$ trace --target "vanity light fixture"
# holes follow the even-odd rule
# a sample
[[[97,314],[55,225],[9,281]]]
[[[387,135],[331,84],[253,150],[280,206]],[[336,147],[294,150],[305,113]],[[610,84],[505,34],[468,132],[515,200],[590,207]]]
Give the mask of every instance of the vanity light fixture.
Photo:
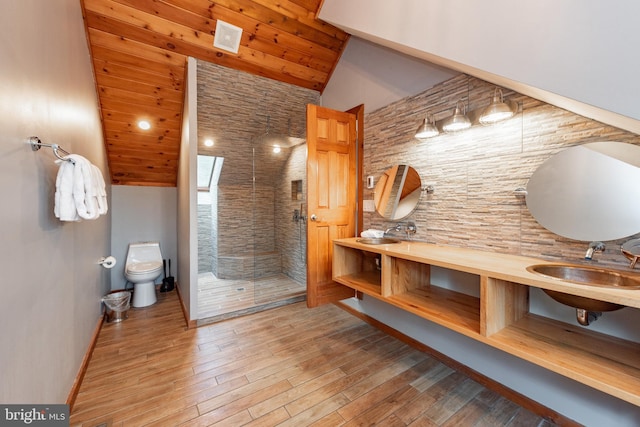
[[[429,138],[437,136],[439,133],[439,131],[435,124],[434,115],[428,112],[421,125],[418,128],[415,134],[415,138],[421,141],[425,141]]]
[[[462,130],[467,129],[471,127],[471,123],[470,119],[466,116],[465,111],[465,106],[462,101],[458,101],[455,108],[453,115],[444,121],[442,128],[445,132],[456,132]],[[462,106],[462,109],[459,107]]]
[[[149,121],[145,120],[141,120],[137,122],[139,128],[143,130],[149,130],[151,126]]]
[[[482,112],[479,118],[479,122],[484,125],[489,125],[511,118],[515,113],[514,109],[503,100],[503,95],[501,89],[495,88],[492,101]]]

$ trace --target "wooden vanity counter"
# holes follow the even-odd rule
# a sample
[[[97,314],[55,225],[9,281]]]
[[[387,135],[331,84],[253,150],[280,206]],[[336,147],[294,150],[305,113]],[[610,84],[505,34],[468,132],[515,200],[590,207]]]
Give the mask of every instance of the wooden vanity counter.
[[[550,278],[527,271],[528,266],[536,264],[555,264],[542,259],[408,241],[383,245],[368,245],[357,242],[358,238],[334,239],[333,279],[337,282],[467,336],[634,404],[640,407],[640,344],[592,331],[587,328],[529,313],[529,287],[537,287],[640,308],[640,290],[596,287]],[[431,284],[431,265],[477,276],[479,287],[477,297]]]

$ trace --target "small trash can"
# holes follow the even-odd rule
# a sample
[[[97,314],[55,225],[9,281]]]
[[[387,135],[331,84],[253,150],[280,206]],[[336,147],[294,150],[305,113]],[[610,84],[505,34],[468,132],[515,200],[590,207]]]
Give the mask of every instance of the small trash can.
[[[115,322],[120,322],[128,318],[128,311],[130,307],[131,292],[127,291],[114,291],[101,298],[106,307],[107,323]]]

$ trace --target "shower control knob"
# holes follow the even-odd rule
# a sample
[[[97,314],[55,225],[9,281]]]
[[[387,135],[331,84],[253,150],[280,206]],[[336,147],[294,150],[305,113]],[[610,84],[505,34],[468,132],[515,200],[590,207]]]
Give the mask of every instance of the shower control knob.
[[[313,221],[317,221],[317,216],[314,214],[313,213],[310,217],[310,220]]]

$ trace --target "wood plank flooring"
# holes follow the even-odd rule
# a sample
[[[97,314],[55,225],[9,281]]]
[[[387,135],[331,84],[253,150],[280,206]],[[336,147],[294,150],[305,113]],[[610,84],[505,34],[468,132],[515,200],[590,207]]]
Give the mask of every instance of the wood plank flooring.
[[[193,329],[186,330],[176,292],[159,295],[159,303],[147,308],[129,310],[129,318],[121,323],[104,324],[71,414],[71,426],[364,426],[549,426],[553,425],[428,356],[332,305],[308,310],[303,302]]]

